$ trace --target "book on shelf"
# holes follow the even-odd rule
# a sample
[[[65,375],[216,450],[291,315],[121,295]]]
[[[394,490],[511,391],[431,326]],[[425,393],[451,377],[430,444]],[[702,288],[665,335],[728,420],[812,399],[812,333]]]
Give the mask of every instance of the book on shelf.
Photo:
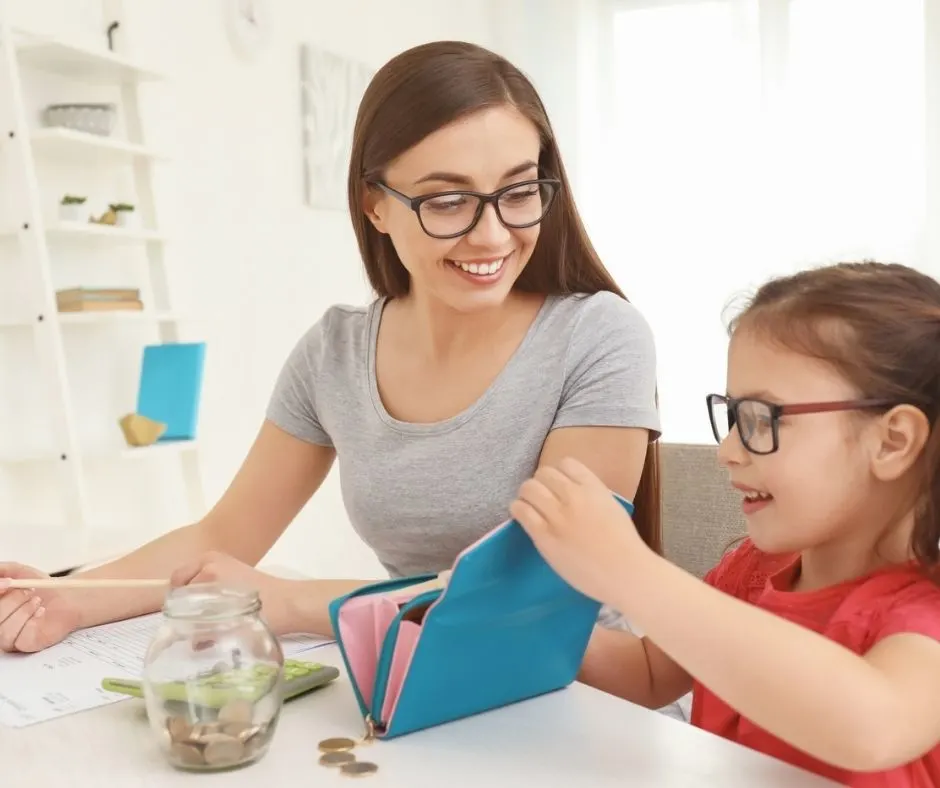
[[[159,439],[158,443],[183,440],[192,440],[196,437],[206,349],[205,342],[173,342],[145,346],[143,351],[136,413],[167,425],[167,429]]]
[[[90,288],[78,287],[56,291],[57,308],[59,312],[105,311],[126,310],[141,310],[143,306],[138,288]]]

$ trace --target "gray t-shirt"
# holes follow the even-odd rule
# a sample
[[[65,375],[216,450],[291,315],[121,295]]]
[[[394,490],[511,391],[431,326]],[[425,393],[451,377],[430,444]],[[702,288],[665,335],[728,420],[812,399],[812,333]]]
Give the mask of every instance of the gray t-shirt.
[[[279,376],[267,412],[268,419],[298,439],[336,448],[343,499],[353,527],[393,577],[449,569],[459,552],[508,517],[508,507],[522,483],[535,472],[543,443],[553,428],[576,426],[614,426],[646,428],[658,436],[660,425],[655,399],[656,365],[654,342],[648,323],[631,303],[608,291],[590,295],[548,297],[517,350],[489,388],[473,405],[451,418],[426,425],[397,421],[382,407],[375,376],[375,347],[384,298],[364,307],[332,306],[295,346]]]

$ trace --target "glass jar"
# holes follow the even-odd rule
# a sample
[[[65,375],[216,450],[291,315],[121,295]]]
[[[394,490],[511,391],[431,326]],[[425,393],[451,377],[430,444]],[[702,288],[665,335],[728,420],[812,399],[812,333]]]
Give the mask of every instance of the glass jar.
[[[261,603],[257,592],[212,584],[193,584],[170,590],[164,602],[162,622],[148,649],[143,670],[143,690],[149,722],[167,759],[176,767],[189,770],[221,770],[249,764],[263,757],[273,736],[281,712],[284,658],[279,642],[260,616]]]

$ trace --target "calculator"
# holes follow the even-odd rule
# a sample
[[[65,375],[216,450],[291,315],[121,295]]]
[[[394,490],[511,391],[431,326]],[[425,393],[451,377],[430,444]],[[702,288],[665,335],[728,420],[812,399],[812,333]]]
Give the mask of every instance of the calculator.
[[[273,666],[259,664],[248,668],[227,668],[198,675],[191,681],[170,682],[161,686],[165,700],[182,702],[217,709],[234,700],[256,701],[268,693],[277,679],[277,670]],[[339,676],[339,670],[335,666],[295,659],[285,659],[283,669],[283,700],[288,700],[330,683]],[[133,679],[108,677],[102,680],[102,689],[139,698],[143,697],[142,681]]]

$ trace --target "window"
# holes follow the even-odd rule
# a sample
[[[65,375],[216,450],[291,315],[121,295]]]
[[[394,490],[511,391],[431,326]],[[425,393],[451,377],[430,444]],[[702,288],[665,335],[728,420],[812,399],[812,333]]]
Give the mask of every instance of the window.
[[[703,396],[724,389],[727,307],[768,277],[811,264],[866,257],[924,263],[925,177],[924,0],[687,0],[683,2],[617,4],[610,29],[604,143],[582,158],[587,169],[581,201],[586,222],[610,271],[651,322],[657,339],[661,403],[666,441],[712,442]]]

